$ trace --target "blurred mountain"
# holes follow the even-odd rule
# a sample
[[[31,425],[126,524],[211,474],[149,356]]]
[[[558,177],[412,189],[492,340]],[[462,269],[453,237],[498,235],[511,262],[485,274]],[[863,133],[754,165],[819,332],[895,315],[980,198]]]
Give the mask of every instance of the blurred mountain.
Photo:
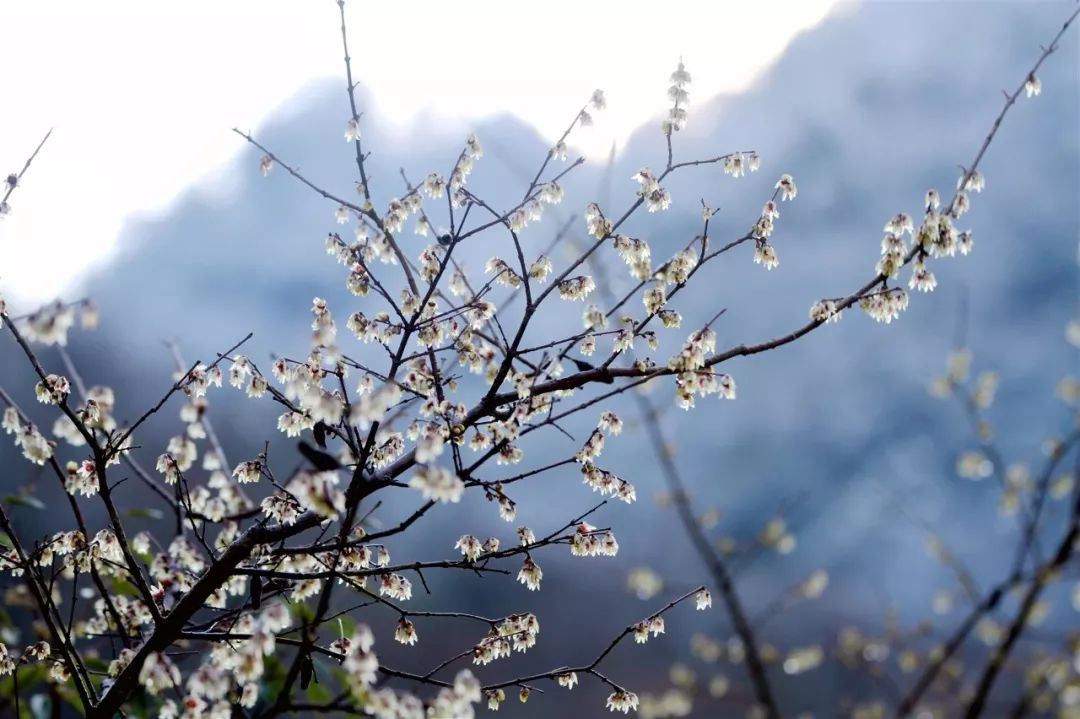
[[[1080,111],[1078,39],[1070,34],[1040,72],[1044,94],[1017,102],[981,165],[988,184],[959,225],[975,232],[973,255],[934,263],[940,287],[932,294],[914,296],[904,317],[885,327],[854,311],[791,346],[725,366],[739,382],[736,402],[701,402],[693,413],[665,412],[665,427],[679,442],[678,462],[702,507],[721,510],[721,532],[748,539],[789,500],[798,499],[789,519],[800,538],[794,554],[761,558],[739,574],[749,605],[762,605],[814,568],[827,567],[834,577],[826,597],[799,622],[780,617],[770,626],[769,639],[782,648],[854,621],[880,625],[889,605],[907,622],[929,614],[932,589],[948,585],[948,575],[926,555],[923,523],[936,529],[982,581],[993,582],[1002,572],[999,550],[1012,545],[1017,522],[997,516],[997,488],[954,478],[955,457],[974,442],[960,407],[930,398],[925,390],[963,323],[978,368],[1001,373],[995,432],[1006,457],[1037,461],[1044,436],[1066,429],[1069,414],[1051,396],[1058,377],[1076,367],[1076,353],[1063,342],[1063,326],[1076,312]],[[625,230],[650,242],[657,262],[700,233],[700,199],[721,210],[709,231],[714,247],[747,231],[782,171],[797,178],[799,198],[782,206],[774,241],[782,263],[771,273],[752,263],[750,245],[716,261],[673,302],[692,328],[727,307],[716,327],[722,347],[780,337],[803,323],[814,300],[848,294],[872,276],[884,223],[898,211],[918,216],[928,187],[950,195],[963,164],[971,162],[1002,103],[1001,88],[1015,89],[1069,9],[1071,3],[869,3],[845,7],[817,28],[795,39],[781,60],[744,95],[692,100],[688,129],[675,137],[676,161],[754,148],[763,158],[761,172],[736,181],[714,166],[683,171],[665,183],[675,200],[667,213],[635,216]],[[263,180],[254,150],[228,170],[239,179],[227,197],[195,186],[164,215],[130,222],[114,262],[88,276],[83,290],[101,305],[104,325],[94,334],[75,334],[72,351],[88,382],[114,385],[125,417],[133,417],[167,388],[173,360],[161,341],[179,339],[187,360],[210,358],[253,331],[244,351],[264,367],[273,352],[301,357],[308,350],[311,297],[327,297],[339,323],[360,304],[345,291],[343,272],[322,250],[327,232],[352,230],[334,224],[334,204],[305,189],[278,166]],[[610,442],[602,465],[635,482],[642,500],[636,507],[605,507],[595,523],[614,526],[623,549],[618,560],[593,560],[586,575],[579,563],[544,557],[545,591],[537,596],[456,578],[438,579],[455,602],[484,611],[537,610],[546,629],[530,666],[589,658],[605,643],[608,631],[650,611],[624,594],[625,572],[634,565],[660,566],[675,592],[705,578],[673,516],[650,506],[663,487],[648,444],[632,422],[628,435]],[[468,187],[494,207],[512,207],[547,151],[547,143],[517,117],[493,117],[469,126],[434,119],[408,136],[368,121],[364,133],[377,206],[403,193],[402,167],[411,181],[451,168],[467,132],[474,128],[486,148]],[[346,110],[339,84],[312,87],[288,112],[255,131],[257,139],[317,184],[344,197],[355,197],[355,163],[340,134]],[[666,149],[656,121],[642,128],[610,164],[588,163],[565,180],[567,202],[521,234],[527,253],[539,254],[563,222],[571,220],[576,243],[586,239],[580,212],[594,199],[615,216],[632,203],[638,167],[662,168]],[[594,500],[573,470],[515,490],[520,524],[551,529]],[[236,461],[258,451],[267,437],[289,451],[273,427],[275,412],[222,392],[211,398],[216,427]],[[460,532],[511,537],[488,504],[469,502],[437,514],[397,551],[445,555]],[[791,681],[783,691],[789,709],[832,707],[845,690],[840,676]],[[689,633],[703,630],[698,617],[671,619],[668,640],[649,646],[651,661],[686,658]],[[459,259],[476,273],[491,254],[512,255],[504,236],[484,234],[462,247]],[[613,656],[611,673],[637,677],[641,691],[664,687],[664,677],[646,673],[631,647]],[[168,410],[140,440],[149,459],[180,426]],[[7,342],[1,348],[7,386],[32,384]],[[603,715],[603,689],[583,686],[575,704],[581,715]],[[578,327],[576,308],[543,318],[536,333]],[[606,247],[601,259],[617,287],[629,287],[621,261]],[[557,435],[532,445],[537,452],[572,452],[570,440]],[[519,714],[542,717],[566,697],[549,695]],[[428,242],[405,231],[400,243],[411,258]],[[595,415],[567,425],[581,441]],[[718,612],[709,631],[722,637],[729,630]],[[567,495],[566,506],[549,501],[554,483]],[[669,384],[654,391],[653,400],[671,403]],[[623,400],[612,405],[631,420],[635,405]],[[476,639],[451,634],[455,651]]]

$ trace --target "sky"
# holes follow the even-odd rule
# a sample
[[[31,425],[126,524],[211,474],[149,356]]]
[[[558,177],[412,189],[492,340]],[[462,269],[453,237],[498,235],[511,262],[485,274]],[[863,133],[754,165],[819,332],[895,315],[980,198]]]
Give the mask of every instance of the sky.
[[[270,117],[288,113],[306,87],[343,74],[337,6],[332,0],[196,0],[173,2],[58,0],[8,5],[0,28],[5,114],[0,145],[0,173],[17,172],[50,127],[53,134],[10,201],[12,212],[0,222],[0,294],[22,303],[44,302],[71,290],[85,270],[107,259],[130,218],[163,215],[178,196],[194,187],[225,203],[239,180],[233,159],[245,148],[231,127],[256,131]],[[609,105],[587,132],[575,133],[576,148],[587,157],[603,157],[642,124],[658,120],[665,109],[667,78],[681,57],[693,76],[691,103],[746,89],[782,52],[794,35],[821,22],[838,0],[759,3],[664,2],[659,12],[654,4],[552,0],[541,5],[481,0],[473,2],[353,3],[346,5],[355,78],[373,95],[379,123],[398,128],[403,139],[417,118],[440,118],[463,125],[493,113],[509,113],[532,124],[543,136],[555,140],[595,88],[604,89]]]

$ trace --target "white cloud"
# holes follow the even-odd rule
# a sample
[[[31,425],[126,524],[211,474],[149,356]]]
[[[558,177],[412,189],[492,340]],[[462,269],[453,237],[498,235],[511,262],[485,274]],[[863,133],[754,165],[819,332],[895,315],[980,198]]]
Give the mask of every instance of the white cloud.
[[[6,7],[0,29],[4,84],[0,171],[16,171],[49,127],[56,131],[12,199],[13,213],[0,223],[0,290],[26,301],[46,300],[63,291],[89,264],[106,257],[127,217],[166,210],[180,192],[198,182],[214,190],[229,186],[224,164],[244,147],[230,127],[255,128],[311,81],[341,75],[342,59],[336,2],[269,0],[188,0],[177,2],[51,0],[47,3],[20,3]],[[795,33],[819,22],[836,0],[775,3],[626,3],[555,0],[530,5],[500,0],[465,2],[354,2],[349,7],[350,40],[356,76],[376,97],[377,112],[405,131],[420,111],[462,119],[506,111],[528,121],[547,137],[555,139],[595,88],[605,89],[610,106],[575,143],[586,155],[599,156],[665,110],[667,78],[681,55],[694,77],[691,107],[715,94],[742,90],[779,55]]]

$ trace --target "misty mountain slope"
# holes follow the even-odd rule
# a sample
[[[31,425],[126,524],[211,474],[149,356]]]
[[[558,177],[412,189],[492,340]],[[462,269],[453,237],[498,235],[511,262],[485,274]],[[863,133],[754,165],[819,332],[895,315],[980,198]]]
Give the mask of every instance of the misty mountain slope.
[[[927,614],[929,592],[946,579],[924,552],[925,535],[911,517],[938,528],[980,577],[994,578],[995,548],[1011,545],[1016,522],[998,518],[994,488],[953,478],[955,455],[973,444],[960,409],[926,396],[925,387],[952,342],[963,296],[975,366],[1001,372],[996,430],[1007,455],[1035,459],[1044,434],[1064,428],[1067,415],[1051,396],[1057,377],[1076,366],[1076,353],[1062,342],[1062,326],[1076,312],[1080,102],[1078,38],[1070,35],[1040,73],[1044,93],[1016,104],[981,166],[988,184],[958,226],[975,231],[974,254],[934,263],[939,290],[914,297],[905,316],[885,327],[856,311],[781,350],[724,364],[740,387],[735,402],[702,401],[694,412],[666,411],[665,428],[679,441],[678,463],[703,506],[722,510],[721,531],[748,538],[785,499],[802,497],[791,520],[801,535],[790,557],[764,557],[739,575],[746,596],[759,603],[819,565],[834,572],[827,603],[816,616],[829,629],[839,619],[879,621],[886,601],[898,602],[906,619]],[[692,95],[688,129],[674,138],[677,161],[754,148],[763,156],[762,172],[735,181],[716,167],[679,172],[665,185],[675,199],[669,212],[635,216],[625,229],[650,241],[657,264],[701,232],[699,198],[720,209],[709,232],[714,247],[746,232],[782,171],[795,175],[799,198],[782,205],[774,240],[781,263],[771,273],[752,263],[749,244],[715,261],[671,303],[687,317],[683,330],[667,330],[659,362],[696,326],[726,307],[716,326],[721,348],[780,336],[802,325],[814,300],[845,295],[872,277],[884,223],[900,210],[918,216],[924,192],[933,185],[948,197],[1002,105],[1000,89],[1016,87],[1069,4],[870,4],[849,8],[794,40],[783,57],[745,94],[707,99]],[[264,180],[254,149],[228,170],[240,177],[227,203],[196,187],[163,215],[130,223],[116,258],[85,281],[85,291],[103,307],[103,329],[77,338],[74,351],[89,382],[115,383],[130,416],[167,387],[171,358],[159,340],[179,338],[188,360],[211,357],[252,331],[246,352],[265,369],[271,352],[307,353],[312,296],[327,297],[339,322],[364,303],[346,293],[343,271],[322,250],[327,232],[352,233],[334,222],[335,205],[308,191],[278,167]],[[601,523],[613,525],[623,548],[618,561],[587,568],[553,556],[543,568],[557,595],[497,594],[460,579],[445,585],[457,600],[536,610],[581,607],[573,627],[552,620],[532,662],[561,662],[560,641],[581,633],[596,644],[607,608],[588,601],[597,592],[620,592],[629,566],[653,565],[685,584],[703,577],[673,517],[650,506],[663,486],[644,435],[632,426],[604,455],[605,466],[637,484],[641,504],[606,508]],[[472,128],[486,146],[468,187],[497,208],[513,205],[549,145],[522,121],[504,115],[469,125],[439,120],[407,137],[379,124],[377,109],[365,117],[364,134],[378,206],[403,193],[399,167],[415,182],[431,171],[448,172]],[[347,113],[340,83],[310,88],[286,115],[254,130],[257,139],[327,190],[355,199],[356,164],[340,133]],[[621,148],[612,166],[590,161],[566,179],[567,202],[521,233],[527,251],[538,255],[564,220],[574,217],[572,242],[587,244],[581,213],[594,198],[616,217],[634,201],[632,174],[643,166],[662,169],[666,149],[654,121]],[[254,407],[228,390],[211,397],[217,430],[238,459],[270,438],[288,453],[290,444],[274,430],[274,407]],[[567,518],[568,508],[549,501],[555,486],[582,509],[593,501],[574,470],[515,488],[523,524],[546,526]],[[438,514],[399,549],[450,546],[465,524],[476,534],[508,531],[486,502],[474,501]],[[462,264],[478,273],[491,254],[511,255],[505,236],[479,235],[460,248]],[[578,329],[579,304],[564,305],[538,322],[530,337]],[[611,669],[650,688],[664,684],[621,651]],[[141,440],[151,457],[179,426],[168,411]],[[598,256],[618,289],[630,287],[622,260],[606,247]],[[663,652],[685,657],[685,640],[697,626],[675,622]],[[777,645],[807,634],[808,628],[782,619],[770,630]],[[570,450],[572,442],[556,435],[532,444],[537,457]],[[566,697],[549,696],[520,710],[520,716],[543,716]],[[411,221],[399,239],[413,258],[429,240],[411,235]],[[624,399],[611,404],[630,421],[635,405]],[[580,440],[594,414],[568,425]],[[651,397],[668,403],[672,387],[662,383]],[[791,685],[792,709],[811,690]],[[7,384],[13,348],[1,346]],[[656,96],[660,113],[665,88],[640,88]]]

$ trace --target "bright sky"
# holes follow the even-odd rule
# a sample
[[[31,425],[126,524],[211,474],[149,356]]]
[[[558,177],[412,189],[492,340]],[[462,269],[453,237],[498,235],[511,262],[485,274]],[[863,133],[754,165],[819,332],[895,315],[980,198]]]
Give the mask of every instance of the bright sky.
[[[331,0],[186,0],[182,2],[54,0],[8,4],[0,24],[4,110],[0,131],[0,173],[16,172],[50,126],[56,130],[11,199],[12,213],[0,222],[0,291],[10,299],[42,302],[68,290],[89,265],[107,258],[127,218],[165,212],[180,193],[195,184],[226,202],[237,177],[231,161],[245,147],[229,128],[255,129],[312,81],[341,75],[343,66],[336,3]],[[820,22],[837,0],[738,2],[667,0],[662,3],[554,0],[533,4],[495,0],[380,2],[353,0],[347,6],[355,77],[372,91],[378,107],[369,109],[405,131],[420,111],[465,122],[496,112],[512,112],[554,140],[595,88],[604,89],[609,105],[594,127],[576,135],[576,146],[589,157],[602,156],[644,122],[658,121],[665,108],[667,79],[681,55],[693,77],[690,108],[716,94],[744,90],[782,51],[795,34]],[[342,129],[348,117],[343,98]]]

